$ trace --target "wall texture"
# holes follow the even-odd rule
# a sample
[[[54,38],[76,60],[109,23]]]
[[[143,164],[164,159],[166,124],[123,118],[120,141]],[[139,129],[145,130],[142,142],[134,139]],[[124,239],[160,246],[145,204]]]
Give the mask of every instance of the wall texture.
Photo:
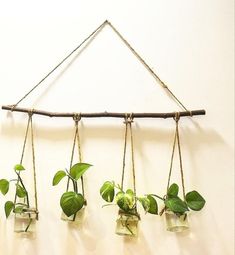
[[[117,207],[102,208],[103,203],[99,195],[99,189],[104,180],[115,180],[119,182],[121,177],[124,126],[121,119],[82,119],[81,130],[82,144],[84,160],[95,166],[85,175],[85,180],[88,203],[83,229],[79,230],[67,226],[60,218],[59,198],[65,187],[65,182],[56,187],[51,186],[52,179],[56,170],[69,166],[73,133],[73,121],[69,119],[57,119],[34,116],[36,158],[40,219],[37,225],[37,237],[33,239],[21,238],[13,232],[14,217],[5,220],[3,207],[6,199],[11,199],[12,192],[6,197],[0,195],[0,255],[54,254],[133,255],[139,254],[150,255],[160,254],[191,255],[205,254],[210,255],[232,255],[234,251],[234,146],[234,83],[233,0],[151,1],[52,1],[28,1],[1,1],[0,16],[1,45],[0,50],[0,104],[13,104],[72,49],[76,47],[84,38],[106,19],[110,20],[122,33],[159,76],[164,80],[189,109],[206,109],[208,115],[182,119],[180,126],[186,185],[187,190],[197,189],[207,200],[204,210],[190,214],[191,231],[184,234],[174,234],[166,232],[163,218],[145,214],[140,210],[142,216],[139,238],[134,240],[124,239],[114,234]],[[24,106],[59,111],[91,112],[96,111],[159,112],[177,111],[180,109],[168,96],[160,86],[110,29],[106,27],[87,48],[70,59],[39,88],[20,105]],[[137,187],[138,194],[153,193],[164,194],[169,166],[174,126],[174,120],[135,120],[134,128]],[[0,178],[12,178],[12,167],[19,162],[27,119],[25,114],[1,111],[0,150]],[[31,170],[31,154],[28,146],[24,163]],[[174,166],[173,180],[179,182],[179,168],[177,162]],[[32,188],[32,175],[25,181]],[[131,184],[127,174],[127,182]]]

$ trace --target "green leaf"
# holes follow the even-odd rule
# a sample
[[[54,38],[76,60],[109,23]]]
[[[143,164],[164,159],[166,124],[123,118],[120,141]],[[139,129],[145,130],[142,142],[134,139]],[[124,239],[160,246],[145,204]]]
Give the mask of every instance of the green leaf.
[[[126,191],[126,195],[127,194],[133,197],[134,195],[134,191],[131,189],[127,189]]]
[[[70,170],[70,174],[73,179],[78,180],[92,165],[85,163],[78,163],[74,165],[73,165]]]
[[[53,186],[57,185],[66,175],[66,172],[62,170],[58,171],[54,176],[53,181]]]
[[[193,210],[197,211],[201,210],[204,206],[206,201],[205,200],[197,191],[191,191],[186,194],[186,201],[189,208]]]
[[[23,206],[17,206],[16,208],[15,206],[14,213],[22,213],[24,208],[26,207]]]
[[[26,196],[27,192],[21,185],[17,184],[16,185],[16,195],[21,198],[24,198]]]
[[[150,202],[148,198],[146,197],[138,197],[137,200],[138,198],[138,202],[139,200],[144,209],[146,213],[149,211],[150,207]]]
[[[135,200],[135,195],[133,190],[129,189],[128,190],[127,188],[126,193],[125,195],[130,198],[128,199],[131,201],[132,207],[133,207]]]
[[[16,171],[20,171],[25,170],[24,166],[20,164],[18,164],[14,166],[14,170]]]
[[[112,202],[114,198],[115,191],[114,190],[114,183],[109,181],[106,181],[102,186],[100,189],[100,194],[104,200],[108,202]]]
[[[149,208],[149,210],[147,212],[151,214],[156,214],[157,216],[158,212],[158,205],[156,200],[153,196],[149,195],[147,195],[147,197],[150,203]]]
[[[123,211],[128,212],[133,209],[135,205],[134,192],[130,190],[126,190],[128,191],[125,193],[123,193],[119,194],[117,201],[117,204]]]
[[[116,195],[115,198],[116,203],[125,193],[123,191],[119,191]]]
[[[60,201],[60,205],[64,213],[69,217],[74,214],[76,213],[83,207],[84,203],[84,197],[80,194],[71,191],[69,192],[65,192],[61,197]]]
[[[9,188],[9,182],[5,179],[1,179],[0,182],[0,190],[3,195],[4,195],[8,192]]]
[[[179,188],[177,184],[173,183],[168,189],[167,194],[169,197],[177,197],[178,196]]]
[[[14,207],[14,203],[12,201],[8,201],[4,204],[6,205],[4,206],[6,218],[8,218],[10,214]]]
[[[165,200],[165,204],[167,208],[175,213],[183,213],[187,211],[188,211],[188,209],[187,204],[178,197],[172,197],[174,198],[169,198]]]

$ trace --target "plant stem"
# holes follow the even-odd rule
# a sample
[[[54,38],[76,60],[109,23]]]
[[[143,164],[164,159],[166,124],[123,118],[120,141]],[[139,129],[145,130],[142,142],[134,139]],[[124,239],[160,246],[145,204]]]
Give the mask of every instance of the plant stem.
[[[16,181],[18,181],[18,179],[13,179],[9,180],[9,182]]]
[[[122,188],[121,190],[121,188],[118,184],[117,186],[114,182],[114,187],[115,187],[122,192],[124,192]]]
[[[114,205],[116,206],[116,204],[106,204],[102,206],[102,208],[108,206],[113,206],[111,205],[115,206]]]
[[[71,179],[71,180],[76,182],[76,181],[71,175],[67,174],[68,178]]]
[[[28,193],[23,183],[23,181],[21,177],[20,178],[20,174],[16,171],[15,171],[18,177],[18,179],[24,189],[26,193],[26,201],[28,209],[29,207],[29,200]]]
[[[131,235],[135,235],[134,234],[130,227],[129,226],[128,220],[127,218],[125,225],[125,226],[127,229],[131,234]]]
[[[74,191],[77,195],[78,192],[77,181],[74,179],[72,179],[74,190]],[[73,216],[73,221],[75,221],[77,213],[76,212]]]
[[[32,222],[32,219],[29,215],[30,219],[29,217],[29,222],[25,230],[25,232],[27,232]]]
[[[78,190],[77,181],[74,181],[75,187],[75,192],[78,193]]]
[[[163,216],[162,215],[167,208],[166,207],[165,205],[164,208],[160,211],[159,216]]]
[[[74,179],[70,179],[72,180],[74,192],[77,193],[78,189],[77,188],[77,183]]]
[[[165,201],[165,199],[163,199],[163,198],[159,196],[154,194],[149,194],[152,196],[154,196],[158,198],[163,201]]]

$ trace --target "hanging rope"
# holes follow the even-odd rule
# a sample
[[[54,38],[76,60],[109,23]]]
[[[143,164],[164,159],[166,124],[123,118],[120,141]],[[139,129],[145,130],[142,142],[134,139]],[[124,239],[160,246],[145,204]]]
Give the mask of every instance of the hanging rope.
[[[25,150],[27,139],[28,134],[29,130],[30,123],[31,121],[32,115],[29,114],[28,119],[26,130],[24,140],[22,151],[20,162],[21,165],[23,163],[23,159],[25,151]]]
[[[75,150],[76,140],[77,134],[76,121],[75,124],[75,132],[73,141],[72,150],[70,164],[70,170],[71,168],[73,163],[73,159]],[[68,178],[66,191],[70,190],[69,189],[70,178]]]
[[[30,115],[30,119],[31,135],[31,144],[32,152],[33,166],[33,170],[34,186],[34,192],[35,202],[36,216],[37,221],[38,219],[38,203],[37,190],[37,186],[36,171],[35,154],[34,137],[33,125],[32,116],[33,115],[31,111]]]
[[[178,125],[180,117],[178,114],[176,118],[175,117],[176,125],[176,130],[177,142],[179,155],[180,165],[181,178],[182,186],[184,201],[186,198],[185,188],[184,179],[183,164],[182,158],[181,147],[180,142],[179,131],[179,127]]]
[[[26,131],[25,133],[23,146],[22,151],[20,162],[21,166],[22,164],[24,155],[25,151],[25,150],[27,139],[28,134],[29,130],[31,116],[29,115],[27,124]],[[17,199],[17,195],[15,191],[14,204],[15,204]],[[19,182],[19,177],[16,183],[16,187],[18,186]],[[19,174],[20,176],[20,173]]]
[[[177,112],[175,115],[174,119],[176,124],[174,139],[172,153],[171,157],[170,168],[168,178],[167,187],[167,191],[168,191],[170,184],[171,177],[173,164],[174,157],[176,144],[177,142],[178,151],[179,155],[180,169],[181,180],[183,195],[184,201],[185,199],[186,194],[185,191],[184,175],[183,168],[183,163],[181,149],[180,141],[179,130],[179,124],[180,114]],[[167,195],[167,192],[166,193]]]
[[[34,190],[35,206],[36,218],[38,221],[38,204],[37,191],[36,172],[35,156],[34,137],[33,126],[32,119],[33,111],[32,109],[29,113],[28,111],[28,120],[24,140],[21,157],[20,162],[21,166],[22,165],[25,152],[26,145],[28,136],[29,130],[31,131],[31,146],[32,154],[33,172],[33,176],[34,182],[33,180],[34,186]],[[16,203],[17,197],[16,192],[15,194],[14,203]],[[29,206],[29,200],[27,195],[27,202]],[[17,184],[16,187],[19,183],[19,180],[18,178]],[[20,173],[17,174],[20,176]]]
[[[36,89],[39,85],[43,83],[44,80],[48,77],[60,66],[73,54],[81,47],[91,39],[95,37],[106,25],[109,25],[111,28],[118,36],[130,50],[137,58],[144,67],[152,74],[156,81],[160,83],[160,84],[169,94],[175,101],[181,107],[192,116],[191,112],[187,109],[184,105],[175,95],[169,88],[160,78],[146,62],[137,52],[131,45],[122,35],[108,20],[106,20],[77,46],[72,52],[71,52],[44,77],[34,86],[20,99],[14,104],[11,107],[12,112],[19,104],[21,102]]]
[[[126,153],[127,144],[127,140],[128,126],[127,117],[126,117],[124,122],[125,126],[124,144],[123,160],[122,174],[121,183],[121,188],[123,191],[124,183],[125,169]]]
[[[82,156],[81,144],[80,140],[80,136],[79,131],[78,124],[81,119],[81,114],[76,114],[74,118],[75,120],[76,130],[77,130],[76,134],[78,150],[79,162],[81,163],[83,161]],[[82,194],[85,198],[84,182],[84,179],[82,175],[81,177],[81,182],[82,190]]]
[[[71,157],[70,166],[70,170],[73,164],[73,160],[75,151],[75,146],[77,141],[78,156],[80,164],[82,161],[82,156],[81,145],[79,131],[78,124],[81,119],[81,115],[79,114],[74,114],[73,121],[74,119],[75,125],[75,132],[73,142]],[[84,181],[83,176],[81,176],[81,177],[82,194],[85,198]],[[69,188],[69,184],[70,180],[68,177],[67,188],[67,192]]]
[[[136,178],[135,169],[134,154],[134,145],[133,138],[132,125],[133,119],[132,115],[131,115],[129,123],[130,130],[131,142],[131,153],[132,165],[132,169],[133,185],[135,197],[135,203],[137,207],[136,189]]]
[[[169,190],[171,176],[172,172],[173,163],[175,150],[176,142],[176,137],[177,139],[176,133],[176,131],[174,135],[174,140],[173,145],[171,159],[170,166],[170,170],[169,172],[167,186],[166,193],[167,195],[168,188]]]
[[[124,43],[131,51],[137,58],[144,67],[152,74],[156,81],[158,81],[163,88],[167,90],[167,91],[178,104],[186,111],[190,112],[183,104],[174,94],[169,88],[160,78],[147,63],[137,52],[130,44],[121,34],[109,21],[107,21],[109,26],[112,28],[112,29]]]
[[[95,36],[95,34],[105,26],[107,21],[105,21],[86,38],[71,52],[61,61],[45,76],[31,89],[19,100],[18,99],[17,103],[12,106],[12,112],[16,106],[21,102],[30,94],[45,80],[60,66],[74,53],[85,43],[94,36]]]
[[[125,127],[124,144],[123,162],[122,174],[121,187],[123,191],[124,182],[125,170],[126,153],[127,145],[128,128],[128,126],[130,131],[131,149],[131,155],[132,171],[133,187],[135,198],[135,206],[137,205],[136,192],[136,179],[135,170],[134,153],[134,142],[132,129],[133,117],[131,113],[128,117],[127,113],[124,121]]]

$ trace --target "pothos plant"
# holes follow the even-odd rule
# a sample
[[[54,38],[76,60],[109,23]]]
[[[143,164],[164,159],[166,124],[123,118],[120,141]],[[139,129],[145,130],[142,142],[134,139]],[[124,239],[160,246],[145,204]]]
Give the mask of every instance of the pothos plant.
[[[190,209],[194,211],[200,211],[204,206],[206,201],[205,200],[198,192],[194,190],[189,192],[185,195],[185,200],[183,200],[178,196],[179,190],[179,186],[175,183],[174,183],[167,189],[167,194],[163,197],[153,194],[152,195],[163,201],[165,206],[164,207],[160,214],[161,215],[167,210],[171,211],[177,215],[178,216],[185,215],[186,218],[187,216],[186,212],[190,210]]]
[[[127,189],[125,192],[118,183],[116,185],[114,181],[106,181],[102,186],[100,189],[100,194],[105,201],[109,203],[103,206],[112,205],[116,205],[119,207],[120,211],[128,214],[135,215],[139,217],[137,210],[136,203],[139,202],[142,206],[146,213],[154,214],[158,214],[158,207],[157,202],[153,196],[149,194],[148,195],[140,196],[136,196],[136,195],[132,189]]]
[[[86,201],[84,197],[81,193],[78,193],[78,181],[82,176],[92,165],[87,163],[76,163],[71,167],[69,171],[67,169],[63,170],[59,170],[54,176],[52,184],[53,184],[53,186],[57,185],[64,177],[66,177],[72,182],[73,190],[74,191],[68,191],[68,190],[62,194],[60,201],[60,205],[65,215],[69,217],[73,215],[75,216],[76,214],[85,204],[86,206]]]
[[[24,166],[20,164],[18,164],[14,166],[14,170],[17,178],[9,180],[3,179],[0,180],[0,190],[3,195],[7,194],[9,190],[10,183],[15,183],[16,189],[15,196],[16,198],[14,202],[12,201],[7,201],[4,206],[6,218],[8,218],[12,211],[15,213],[22,213],[28,211],[30,207],[29,198],[28,192],[20,175],[21,172],[25,170]],[[17,197],[23,200],[23,203],[22,201],[18,202],[17,199],[18,201]],[[27,230],[28,229],[24,230],[27,231]]]

